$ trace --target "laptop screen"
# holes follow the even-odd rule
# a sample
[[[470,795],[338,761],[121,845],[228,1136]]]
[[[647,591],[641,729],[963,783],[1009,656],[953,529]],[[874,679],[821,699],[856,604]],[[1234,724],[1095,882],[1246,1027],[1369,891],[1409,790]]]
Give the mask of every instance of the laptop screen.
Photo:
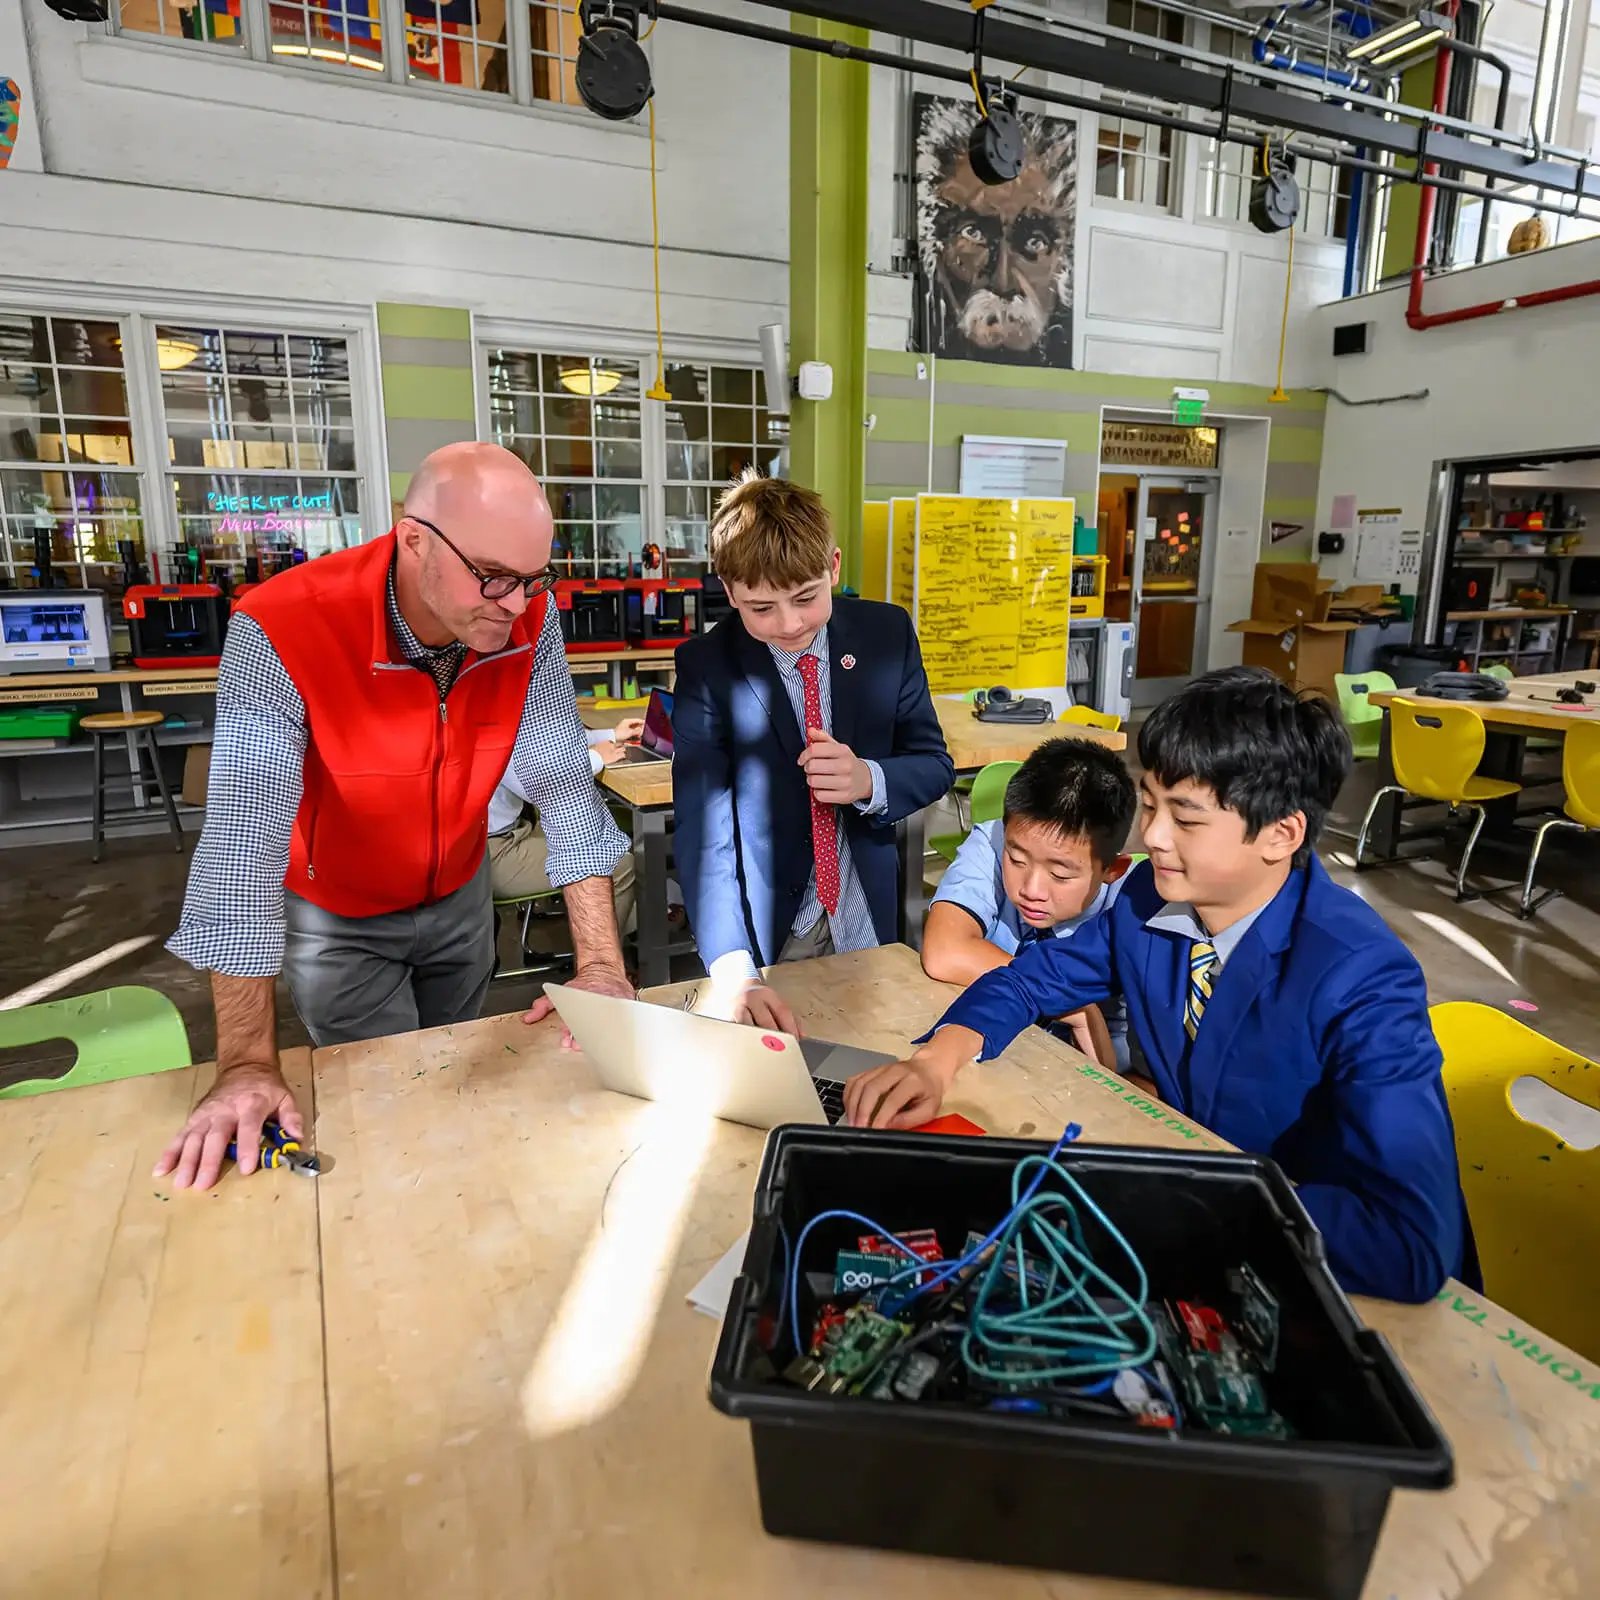
[[[672,693],[658,689],[652,689],[640,741],[642,746],[664,757],[671,758],[673,754],[673,734],[671,721],[674,697]]]

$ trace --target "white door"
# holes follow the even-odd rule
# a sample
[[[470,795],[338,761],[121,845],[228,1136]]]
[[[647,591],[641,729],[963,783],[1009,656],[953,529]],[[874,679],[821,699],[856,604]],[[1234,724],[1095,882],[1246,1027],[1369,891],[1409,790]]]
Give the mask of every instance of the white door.
[[[1139,483],[1133,565],[1133,620],[1138,631],[1133,702],[1136,708],[1153,706],[1206,668],[1210,602],[1210,528],[1216,503],[1216,479],[1145,476]]]

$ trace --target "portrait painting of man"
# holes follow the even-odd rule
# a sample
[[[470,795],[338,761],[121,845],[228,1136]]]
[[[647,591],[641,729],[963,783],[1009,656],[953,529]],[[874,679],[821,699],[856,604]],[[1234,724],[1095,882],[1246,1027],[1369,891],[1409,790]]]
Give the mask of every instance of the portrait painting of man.
[[[1073,247],[1076,206],[1076,127],[1071,121],[1018,112],[1025,150],[1021,173],[1007,184],[985,185],[973,171],[967,144],[980,115],[973,102],[918,94],[913,103],[917,247],[920,264],[919,347],[942,357],[1060,368],[1072,366]]]

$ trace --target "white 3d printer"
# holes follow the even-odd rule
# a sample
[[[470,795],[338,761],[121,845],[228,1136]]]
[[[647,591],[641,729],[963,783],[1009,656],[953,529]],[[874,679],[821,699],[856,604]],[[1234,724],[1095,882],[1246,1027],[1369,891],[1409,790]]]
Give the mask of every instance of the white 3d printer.
[[[37,589],[0,591],[0,674],[109,671],[111,658],[105,597],[94,590]]]

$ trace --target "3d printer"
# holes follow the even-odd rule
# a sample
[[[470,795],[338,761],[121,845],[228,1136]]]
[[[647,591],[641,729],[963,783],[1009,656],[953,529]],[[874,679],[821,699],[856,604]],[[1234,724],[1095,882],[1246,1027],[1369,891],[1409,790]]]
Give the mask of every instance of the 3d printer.
[[[230,609],[228,596],[220,585],[202,580],[200,552],[184,545],[177,553],[178,582],[160,582],[155,555],[150,556],[155,582],[141,582],[144,574],[124,551],[127,585],[122,602],[123,616],[129,620],[134,664],[141,668],[202,667],[219,665]]]
[[[626,642],[624,626],[624,583],[614,578],[595,579],[563,579],[556,582],[554,594],[564,641],[568,652],[576,654],[623,648]]]
[[[699,632],[699,616],[702,582],[699,578],[674,579],[660,578],[627,578],[621,586],[624,591],[624,625],[628,644],[633,647],[671,649]]]

